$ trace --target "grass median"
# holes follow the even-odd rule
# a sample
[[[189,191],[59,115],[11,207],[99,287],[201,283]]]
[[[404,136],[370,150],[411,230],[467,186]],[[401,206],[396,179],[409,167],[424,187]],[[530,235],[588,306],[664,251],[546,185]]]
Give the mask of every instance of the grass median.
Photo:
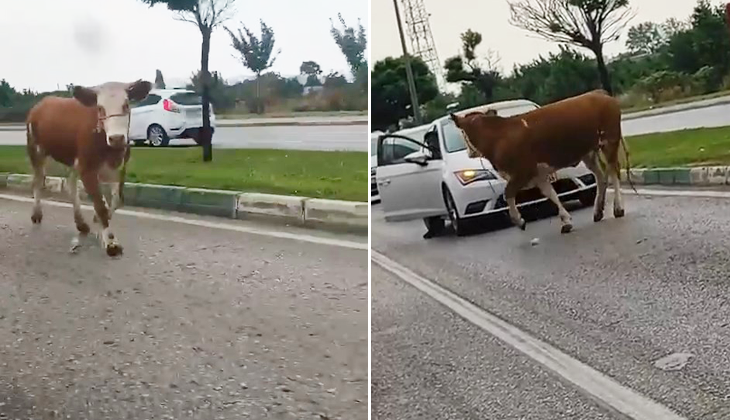
[[[366,152],[330,152],[260,149],[215,149],[213,162],[203,164],[201,148],[167,148],[161,149],[133,148],[127,172],[127,182],[173,185],[191,187],[267,193],[355,201],[367,201],[369,181],[368,158]],[[20,173],[31,174],[24,146],[0,146],[0,172]],[[47,174],[51,176],[65,176],[68,170],[55,162],[49,162]]]
[[[696,166],[730,165],[730,127],[720,127],[716,128],[703,128],[662,133],[658,133],[629,137],[627,139],[632,167],[656,168],[661,167]]]

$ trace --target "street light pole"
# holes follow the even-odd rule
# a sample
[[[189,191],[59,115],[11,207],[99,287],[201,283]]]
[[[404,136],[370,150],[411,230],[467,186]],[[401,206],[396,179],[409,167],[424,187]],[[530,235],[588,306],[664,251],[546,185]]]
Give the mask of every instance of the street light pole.
[[[414,79],[410,57],[407,50],[402,25],[398,5],[398,0],[393,0],[397,23],[403,52],[403,56],[406,68],[407,81],[409,88],[414,119],[416,124],[421,125],[422,123]]]

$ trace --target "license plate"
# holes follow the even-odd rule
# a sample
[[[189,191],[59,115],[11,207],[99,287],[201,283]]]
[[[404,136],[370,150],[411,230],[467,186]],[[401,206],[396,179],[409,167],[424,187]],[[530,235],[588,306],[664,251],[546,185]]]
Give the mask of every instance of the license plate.
[[[548,175],[548,181],[551,183],[553,183],[557,181],[557,174],[555,173],[553,173]]]

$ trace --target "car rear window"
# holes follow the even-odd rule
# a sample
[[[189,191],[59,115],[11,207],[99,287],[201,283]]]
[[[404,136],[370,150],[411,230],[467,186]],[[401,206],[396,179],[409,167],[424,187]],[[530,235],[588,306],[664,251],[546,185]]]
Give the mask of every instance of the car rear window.
[[[143,106],[147,106],[156,104],[161,100],[160,96],[153,94],[151,94],[141,101],[136,102],[132,101],[130,105],[134,108]]]
[[[171,100],[180,105],[202,105],[202,97],[194,93],[189,93],[179,93],[173,94],[170,98]]]

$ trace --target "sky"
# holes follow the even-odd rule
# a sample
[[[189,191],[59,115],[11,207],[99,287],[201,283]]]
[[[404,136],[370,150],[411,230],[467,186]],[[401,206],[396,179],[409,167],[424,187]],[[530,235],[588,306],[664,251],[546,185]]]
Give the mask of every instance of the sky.
[[[168,86],[185,83],[200,66],[201,36],[196,25],[175,20],[175,14],[162,5],[151,8],[138,0],[24,0],[4,3],[0,17],[0,37],[3,47],[0,62],[0,77],[17,89],[29,88],[36,91],[64,89],[67,84],[94,85],[109,81],[130,82],[141,78],[154,82],[156,68],[160,69]],[[347,62],[330,35],[330,17],[340,27],[337,14],[341,13],[348,26],[355,26],[360,18],[370,41],[368,18],[368,0],[270,0],[266,1],[236,0],[234,16],[225,24],[236,32],[242,23],[260,35],[260,18],[274,29],[276,42],[275,51],[280,48],[281,52],[270,70],[289,76],[297,76],[301,62],[311,60],[318,62],[325,74],[332,70],[349,75]],[[209,68],[222,74],[225,79],[237,81],[252,75],[233,54],[238,54],[230,45],[230,37],[222,27],[212,34]]]
[[[441,64],[449,57],[459,54],[461,49],[460,34],[468,29],[481,32],[483,39],[476,52],[483,55],[490,48],[498,53],[501,59],[499,68],[504,72],[510,73],[514,64],[528,63],[540,55],[558,51],[558,45],[541,39],[528,32],[510,25],[508,21],[510,16],[507,0],[423,0],[430,17],[429,21],[437,53]],[[393,0],[371,0],[371,21],[376,29],[373,34],[371,47],[373,63],[388,56],[398,56],[402,54],[393,4]],[[660,22],[671,17],[682,19],[689,17],[697,0],[630,0],[630,6],[636,14],[629,26],[646,21]],[[624,50],[625,32],[620,40],[607,45],[605,52],[609,57]],[[401,17],[403,20],[403,10],[401,6]],[[590,56],[590,51],[582,50]],[[410,49],[408,38],[406,43]]]

